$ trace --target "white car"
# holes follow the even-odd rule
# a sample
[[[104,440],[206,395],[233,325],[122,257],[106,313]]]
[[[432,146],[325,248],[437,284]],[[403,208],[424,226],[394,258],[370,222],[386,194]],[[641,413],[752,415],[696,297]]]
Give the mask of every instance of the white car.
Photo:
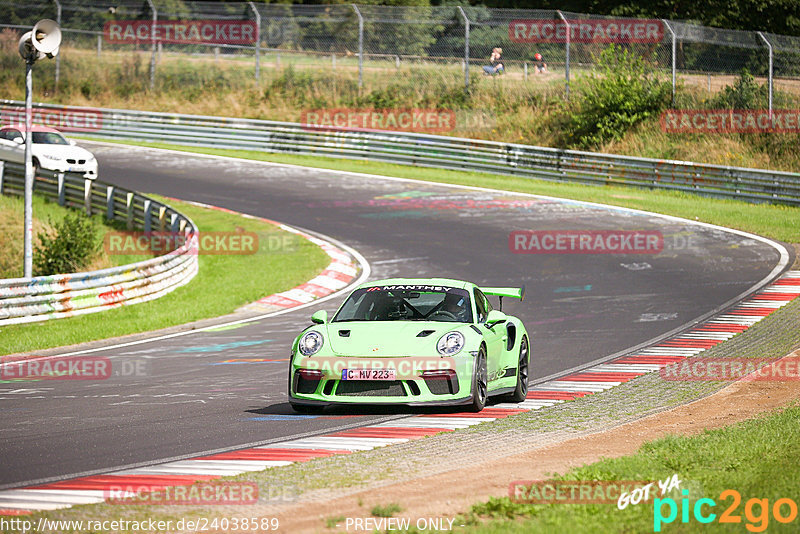
[[[52,128],[41,126],[32,126],[32,158],[34,166],[38,168],[60,172],[70,172],[81,173],[85,178],[95,180],[98,174],[98,164],[94,155],[84,148],[76,146],[73,140],[68,141],[59,131]],[[25,134],[24,126],[13,125],[0,128],[0,159],[17,163],[24,164],[25,144],[24,138]]]

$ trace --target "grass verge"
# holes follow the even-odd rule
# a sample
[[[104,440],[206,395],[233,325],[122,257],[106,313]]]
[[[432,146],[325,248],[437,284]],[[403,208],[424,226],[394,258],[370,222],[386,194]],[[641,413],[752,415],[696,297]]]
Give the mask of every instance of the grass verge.
[[[800,208],[788,206],[767,204],[753,204],[738,200],[712,199],[688,193],[645,189],[617,186],[598,186],[564,183],[472,172],[464,172],[363,161],[358,161],[311,156],[301,156],[250,151],[226,150],[180,146],[168,144],[124,141],[119,143],[127,144],[288,164],[327,169],[350,171],[460,185],[484,187],[508,191],[552,196],[644,210],[715,224],[750,232],[767,237],[791,243],[800,243]]]
[[[676,473],[689,492],[687,504],[683,504],[681,493],[672,494],[679,514],[668,524],[654,521],[656,517],[669,517],[669,506],[654,501],[620,509],[614,504],[553,504],[541,505],[514,503],[509,497],[495,498],[472,507],[466,519],[467,527],[458,531],[473,533],[586,532],[669,532],[673,533],[704,532],[797,532],[798,524],[796,507],[793,521],[785,525],[777,521],[772,508],[777,500],[788,498],[797,503],[797,479],[800,474],[796,459],[800,451],[800,405],[795,404],[781,411],[692,437],[669,436],[644,444],[636,454],[602,461],[570,471],[557,480],[664,480]],[[703,515],[715,514],[716,518],[708,524],[701,524],[694,515],[695,504],[702,498],[711,499],[717,504],[712,508],[707,501],[702,510]],[[720,515],[729,508],[737,523],[720,524]],[[720,495],[726,490],[736,490],[742,502],[734,502],[735,496]],[[784,503],[780,512],[784,518],[791,515],[790,504]],[[684,523],[682,515],[683,506],[689,511]]]
[[[260,246],[255,254],[239,255],[201,255],[199,272],[190,283],[154,301],[108,310],[101,313],[25,325],[13,325],[0,329],[0,353],[7,354],[37,350],[153,330],[231,313],[239,307],[267,295],[293,287],[313,277],[329,263],[329,257],[319,248],[303,238],[279,229],[274,224],[233,214],[201,207],[152,195],[162,201],[170,204],[194,220],[201,232],[227,232],[240,228],[258,234]],[[279,248],[267,246],[271,243],[282,243]]]
[[[22,197],[1,195],[0,200],[0,278],[17,278],[23,276],[23,229],[24,201]],[[48,232],[71,211],[39,196],[33,195],[33,243],[34,249],[38,244],[38,236],[40,232]],[[87,270],[96,270],[146,259],[149,256],[132,256],[110,255],[101,250],[86,267]],[[102,215],[94,215],[96,239],[101,240],[106,230],[113,229],[113,225],[108,225]]]

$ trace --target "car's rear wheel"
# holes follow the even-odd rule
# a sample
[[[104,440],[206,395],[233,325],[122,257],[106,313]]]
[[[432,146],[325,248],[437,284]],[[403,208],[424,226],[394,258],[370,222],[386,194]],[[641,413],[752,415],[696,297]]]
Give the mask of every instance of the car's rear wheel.
[[[517,372],[517,381],[515,389],[508,397],[508,401],[518,403],[526,400],[528,391],[529,359],[529,345],[527,336],[523,336],[520,342],[519,354]]]
[[[486,404],[487,398],[487,367],[486,350],[484,346],[481,346],[477,358],[473,379],[472,389],[473,391],[472,401],[469,407],[469,411],[474,412],[479,412],[483,410]]]

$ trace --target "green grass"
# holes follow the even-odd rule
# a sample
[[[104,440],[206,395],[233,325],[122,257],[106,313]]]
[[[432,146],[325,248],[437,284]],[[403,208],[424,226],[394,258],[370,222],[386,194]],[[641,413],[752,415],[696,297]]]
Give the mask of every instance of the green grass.
[[[201,232],[230,231],[240,228],[259,234],[260,246],[257,253],[245,255],[199,255],[199,272],[190,283],[154,301],[108,310],[98,314],[0,328],[0,353],[5,354],[49,348],[158,329],[201,319],[215,317],[232,312],[239,307],[267,295],[291,288],[313,277],[328,264],[329,258],[321,249],[301,237],[280,230],[273,224],[154,196],[176,208],[194,220]],[[276,250],[270,250],[269,244],[278,242],[284,244]]]
[[[332,529],[341,523],[345,521],[345,516],[335,516],[333,517],[329,517],[325,519],[325,523],[327,528]]]
[[[391,503],[385,506],[381,505],[375,505],[371,510],[371,515],[378,517],[391,517],[395,514],[403,511],[402,507],[397,503]]]
[[[619,186],[594,186],[564,183],[472,172],[463,172],[372,162],[310,156],[300,156],[249,151],[227,150],[179,146],[160,143],[126,142],[130,144],[241,158],[322,168],[415,179],[441,183],[475,186],[594,202],[643,210],[705,222],[750,232],[767,237],[791,243],[800,243],[800,208],[781,205],[763,204],[754,204],[738,200],[712,199],[688,193],[645,189]]]
[[[746,532],[766,524],[768,532],[797,532],[800,518],[783,526],[771,516],[763,521],[759,507],[751,504],[752,519],[744,514],[749,499],[768,499],[770,512],[777,499],[789,498],[798,503],[797,482],[800,472],[796,459],[800,453],[800,406],[792,405],[784,410],[692,437],[670,436],[644,444],[636,454],[602,461],[573,470],[559,478],[567,480],[664,480],[676,473],[689,493],[689,522],[681,524],[680,493],[673,495],[678,505],[678,517],[673,523],[662,526],[662,532],[678,533],[701,532]],[[644,503],[618,510],[616,504],[590,505],[564,504],[538,505],[515,503],[506,496],[475,505],[465,519],[469,526],[458,531],[478,534],[499,533],[566,532],[654,532],[654,502]],[[741,516],[741,524],[723,525],[716,521],[708,525],[699,524],[690,512],[698,498],[710,498],[718,504],[712,511],[719,517],[733,502],[730,497],[721,499],[719,494],[728,489],[739,491],[741,502],[732,514]],[[783,515],[789,515],[788,506],[783,506]],[[665,504],[662,510],[666,516],[669,510]],[[709,507],[704,505],[703,512],[708,513]]]

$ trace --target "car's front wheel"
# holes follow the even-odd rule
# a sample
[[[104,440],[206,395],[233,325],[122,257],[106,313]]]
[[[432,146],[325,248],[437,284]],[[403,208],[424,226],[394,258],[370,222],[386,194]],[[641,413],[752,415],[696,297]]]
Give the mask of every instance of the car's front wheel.
[[[508,401],[517,403],[522,402],[527,399],[528,387],[529,363],[529,345],[527,336],[523,336],[520,343],[519,355],[517,371],[517,380],[515,390],[508,397]]]
[[[479,412],[483,410],[486,404],[487,398],[487,368],[486,349],[482,345],[478,354],[474,372],[472,388],[473,392],[472,401],[469,407],[469,411],[474,412]]]

